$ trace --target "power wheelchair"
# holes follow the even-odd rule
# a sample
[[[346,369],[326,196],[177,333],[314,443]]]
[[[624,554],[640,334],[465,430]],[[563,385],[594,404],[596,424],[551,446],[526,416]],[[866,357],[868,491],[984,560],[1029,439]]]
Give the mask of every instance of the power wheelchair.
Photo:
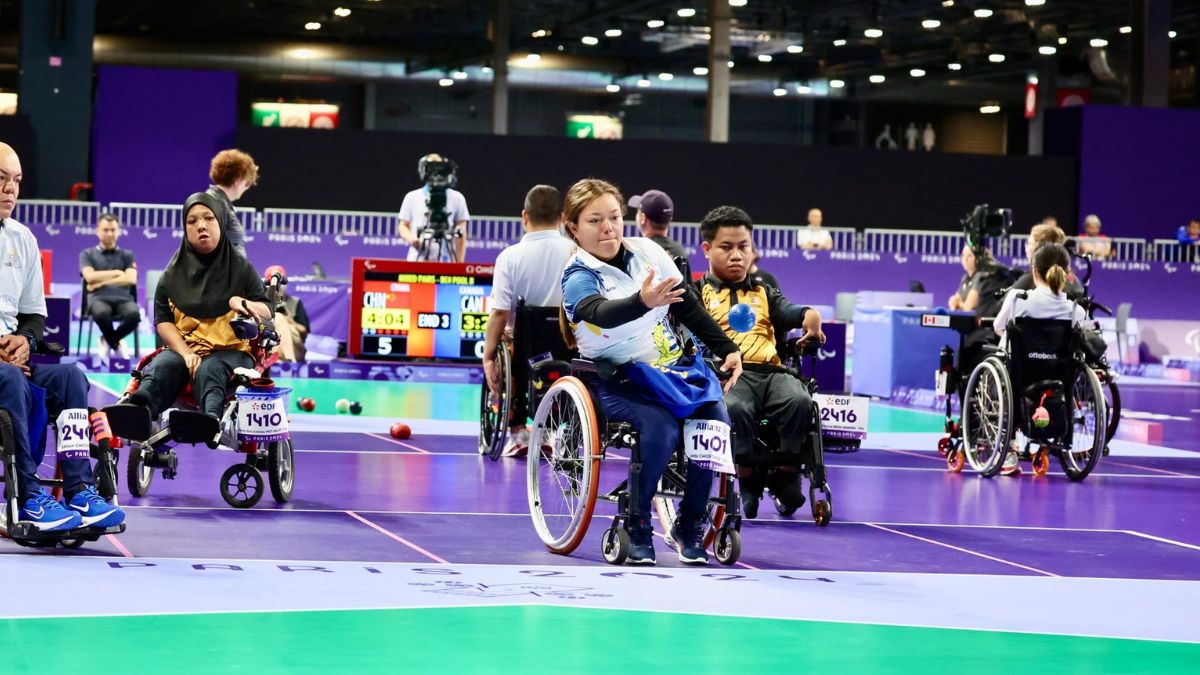
[[[628,556],[631,546],[628,529],[638,496],[638,479],[642,466],[638,434],[631,423],[607,421],[594,389],[596,380],[619,378],[612,364],[577,358],[570,363],[570,375],[558,378],[544,394],[534,416],[527,463],[527,487],[530,512],[537,534],[552,553],[567,555],[574,551],[586,535],[598,499],[616,504],[618,509],[602,538],[602,554],[609,564],[621,564]],[[732,474],[717,474],[717,494],[709,499],[704,547],[712,546],[715,557],[722,565],[733,565],[741,553],[740,506]],[[676,512],[675,501],[683,498],[688,460],[680,443],[661,478],[653,503],[666,533],[672,530]],[[628,477],[606,493],[600,493],[601,464],[611,448],[630,451]]]
[[[485,379],[482,385],[481,398],[481,425],[478,444],[480,454],[486,454],[494,461],[500,458],[510,426],[524,424],[551,384],[570,369],[571,350],[563,343],[558,324],[559,308],[527,305],[521,297],[517,302],[512,336],[503,338],[496,352],[500,396],[492,396]]]
[[[61,546],[65,548],[76,549],[107,534],[119,534],[125,532],[126,524],[107,528],[81,527],[70,530],[44,532],[19,519],[20,490],[17,482],[16,447],[12,419],[8,410],[0,410],[0,447],[5,495],[5,506],[0,515],[0,535],[11,539],[20,545],[28,547],[46,547]],[[116,470],[118,441],[111,435],[104,412],[88,409],[88,427],[90,434],[89,453],[96,462],[93,471],[93,480],[99,494],[107,501],[117,505]],[[62,472],[55,458],[56,473],[53,479],[39,478],[42,484],[50,488],[55,499],[61,499],[63,487]],[[31,431],[31,444],[43,447],[46,438],[59,436],[52,420],[48,426],[54,433],[46,435],[43,430]],[[58,343],[41,343],[37,352],[44,355],[61,356],[65,351]]]
[[[986,478],[999,473],[1015,432],[1021,431],[1027,439],[1026,450],[1036,445],[1038,449],[1032,455],[1035,474],[1043,475],[1048,471],[1050,453],[1056,454],[1063,469],[1072,481],[1082,481],[1095,467],[1105,447],[1107,407],[1099,378],[1087,361],[1083,345],[1084,335],[1067,320],[1017,317],[1006,328],[1007,346],[986,347],[988,355],[972,372],[967,382],[963,402],[962,425],[963,447],[949,458],[951,466],[965,461]]]
[[[164,479],[175,479],[179,464],[174,446],[181,444],[204,444],[213,449],[228,449],[245,456],[244,460],[229,467],[220,477],[219,488],[223,501],[235,508],[252,508],[264,495],[263,470],[267,473],[270,490],[275,502],[290,502],[295,482],[295,455],[289,431],[287,399],[290,388],[275,387],[267,374],[279,356],[271,352],[280,340],[271,319],[259,321],[246,309],[245,316],[232,320],[238,337],[250,340],[253,369],[236,369],[232,377],[237,388],[226,400],[216,435],[207,433],[212,423],[200,409],[189,384],[176,400],[176,407],[165,412],[162,419],[154,421],[145,440],[128,439],[129,453],[126,468],[126,484],[133,497],[144,497],[148,492],[156,470],[160,470]],[[139,386],[145,369],[162,348],[142,358],[134,370],[120,403],[124,403]],[[274,309],[279,304],[286,278],[278,274],[267,286],[268,306]],[[253,407],[238,399],[254,399]]]

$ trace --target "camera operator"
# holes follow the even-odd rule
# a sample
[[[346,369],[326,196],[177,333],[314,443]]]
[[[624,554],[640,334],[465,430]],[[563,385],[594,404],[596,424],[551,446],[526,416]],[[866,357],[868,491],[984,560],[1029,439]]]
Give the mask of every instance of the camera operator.
[[[465,197],[453,187],[456,182],[456,164],[438,153],[423,156],[418,162],[418,172],[424,186],[405,195],[399,214],[399,234],[410,245],[406,260],[421,261],[464,262],[466,249],[466,230],[469,214]]]

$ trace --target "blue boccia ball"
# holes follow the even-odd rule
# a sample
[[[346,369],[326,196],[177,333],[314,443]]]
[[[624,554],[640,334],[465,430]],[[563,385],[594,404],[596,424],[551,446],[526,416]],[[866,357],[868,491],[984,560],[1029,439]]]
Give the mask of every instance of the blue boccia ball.
[[[739,303],[730,309],[728,316],[729,327],[738,332],[748,332],[753,328],[756,322],[756,313],[747,303]]]

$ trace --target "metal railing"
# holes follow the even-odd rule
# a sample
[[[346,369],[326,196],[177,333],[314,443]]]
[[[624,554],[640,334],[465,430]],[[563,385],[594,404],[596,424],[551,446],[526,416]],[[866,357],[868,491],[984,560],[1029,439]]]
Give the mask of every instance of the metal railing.
[[[101,211],[101,204],[97,202],[88,202],[64,200],[41,200],[29,199],[18,201],[12,216],[17,221],[27,225],[60,225],[64,226],[95,225]]]
[[[398,237],[395,212],[338,211],[302,209],[236,207],[237,215],[247,231],[331,235],[341,234],[368,237]],[[94,225],[99,215],[106,210],[114,214],[125,228],[160,227],[173,228],[182,226],[181,206],[174,204],[149,204],[113,202],[104,209],[100,203],[63,200],[20,200],[14,211],[13,218],[26,224],[75,226]],[[852,228],[821,228],[831,235],[834,250],[949,256],[958,257],[964,242],[963,232],[886,229],[868,229],[858,232]],[[1173,239],[1144,240],[1133,238],[1111,238],[1106,240],[1114,253],[1106,260],[1136,262],[1189,262],[1190,252]],[[474,217],[468,224],[469,245],[498,248],[520,241],[523,231],[520,217]],[[798,249],[797,236],[804,226],[756,225],[753,236],[756,248],[762,251],[784,251]],[[1003,260],[1024,258],[1027,234],[1015,234],[1003,239],[993,239],[988,246],[996,258]],[[670,236],[686,248],[699,251],[702,239],[698,223],[676,222],[671,225]],[[635,223],[627,222],[623,229],[626,236],[639,236]]]
[[[1153,261],[1177,263],[1200,262],[1200,246],[1192,245],[1186,246],[1174,239],[1155,239],[1150,243],[1149,248]]]

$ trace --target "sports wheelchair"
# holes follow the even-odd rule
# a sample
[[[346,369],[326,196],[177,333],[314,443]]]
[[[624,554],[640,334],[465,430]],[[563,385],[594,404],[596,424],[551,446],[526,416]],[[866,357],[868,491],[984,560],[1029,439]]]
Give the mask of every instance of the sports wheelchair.
[[[1056,453],[1065,472],[1073,481],[1081,481],[1094,469],[1105,446],[1107,407],[1100,381],[1085,357],[1082,332],[1074,328],[1070,320],[1017,317],[1006,328],[1007,347],[987,347],[989,354],[971,373],[964,392],[962,421],[963,448],[950,455],[951,468],[964,460],[985,477],[992,477],[999,472],[1015,432],[1020,430],[1027,439],[1026,449],[1039,446],[1033,457],[1034,474],[1043,475],[1049,470],[1049,453]]]
[[[266,469],[271,493],[277,503],[290,502],[295,482],[294,451],[288,430],[287,388],[276,388],[266,374],[279,357],[271,351],[280,341],[271,320],[259,321],[247,310],[248,318],[238,318],[233,321],[235,331],[241,338],[250,340],[253,369],[236,369],[232,377],[240,391],[230,394],[225,403],[216,435],[210,434],[211,420],[201,411],[189,384],[176,400],[176,407],[165,412],[163,418],[152,422],[150,432],[144,440],[129,439],[129,454],[126,467],[126,485],[133,496],[144,497],[148,492],[157,468],[166,480],[177,476],[178,459],[174,447],[179,444],[204,444],[213,449],[230,449],[245,456],[244,461],[231,465],[221,476],[219,486],[223,501],[235,508],[252,508],[264,495],[262,471]],[[162,348],[141,359],[119,403],[123,403],[139,387],[144,370]],[[287,278],[280,278],[268,286],[268,307],[277,307]],[[239,397],[260,399],[264,403],[255,414],[240,409]]]
[[[593,390],[596,380],[618,378],[611,364],[575,358],[570,364],[570,375],[558,378],[543,396],[534,416],[527,462],[527,487],[530,512],[537,533],[551,552],[567,556],[581,544],[591,522],[597,499],[617,504],[617,512],[602,537],[602,554],[609,564],[622,564],[632,548],[628,531],[633,505],[637,503],[641,467],[639,435],[630,422],[608,422]],[[732,474],[717,474],[717,495],[709,498],[705,547],[712,546],[716,558],[722,565],[733,565],[741,552],[740,505]],[[681,443],[660,480],[654,503],[665,532],[671,532],[676,512],[674,501],[683,498],[686,481],[686,457]],[[599,492],[601,465],[610,448],[630,450],[628,477],[606,493]]]
[[[44,532],[18,519],[20,492],[17,482],[16,447],[12,419],[8,410],[0,410],[0,455],[5,494],[5,506],[0,515],[0,535],[11,539],[20,545],[30,547],[52,547],[60,544],[65,548],[76,549],[107,534],[120,534],[126,530],[125,524],[107,528],[82,527],[71,530]],[[89,454],[97,461],[93,471],[93,480],[99,494],[114,505],[118,504],[116,484],[117,442],[109,430],[107,419],[103,413],[89,408],[88,421],[91,441]],[[56,473],[53,479],[39,479],[42,484],[51,488],[53,497],[60,500],[63,488],[62,473],[55,458]],[[47,437],[45,429],[31,430],[31,447],[43,448]],[[65,350],[56,343],[41,343],[38,353],[49,355],[61,355]],[[57,429],[52,419],[48,426],[54,432],[49,436],[58,437]]]
[[[481,426],[478,442],[480,454],[486,454],[494,461],[500,457],[510,426],[524,424],[551,384],[570,369],[571,350],[563,342],[558,323],[559,308],[526,305],[522,297],[517,303],[512,336],[503,338],[496,351],[500,396],[492,396],[486,381],[482,383],[481,400]]]

